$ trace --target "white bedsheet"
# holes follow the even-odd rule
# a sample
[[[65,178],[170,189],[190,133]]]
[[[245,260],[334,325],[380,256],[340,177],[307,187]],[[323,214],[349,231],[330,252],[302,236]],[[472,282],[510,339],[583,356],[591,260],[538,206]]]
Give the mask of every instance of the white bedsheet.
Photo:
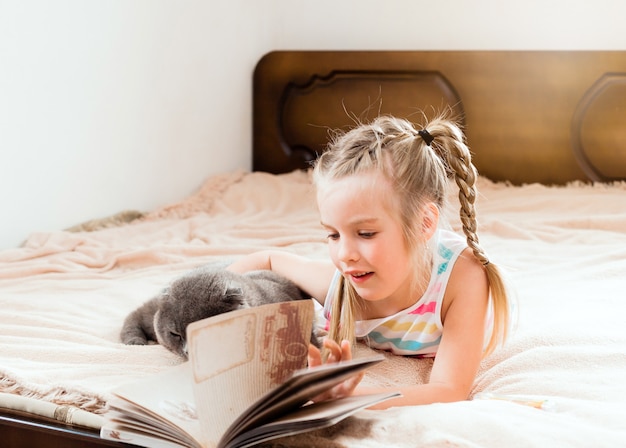
[[[479,238],[492,259],[506,270],[517,297],[518,324],[509,344],[483,361],[472,392],[547,398],[556,406],[550,412],[507,401],[481,400],[363,412],[332,428],[279,441],[282,446],[416,447],[421,446],[498,447],[508,446],[626,446],[626,184],[513,187],[480,179],[478,204]],[[314,257],[326,256],[324,231],[320,228],[308,175],[299,171],[282,176],[236,172],[210,178],[197,194],[127,225],[90,232],[43,232],[32,235],[23,247],[0,252],[0,392],[29,397],[61,405],[70,404],[86,411],[101,413],[112,388],[181,362],[161,346],[123,346],[117,337],[124,317],[179,273],[204,262],[235,257],[254,250],[279,247]],[[365,381],[376,385],[426,381],[430,367],[429,360],[391,357],[367,375]]]

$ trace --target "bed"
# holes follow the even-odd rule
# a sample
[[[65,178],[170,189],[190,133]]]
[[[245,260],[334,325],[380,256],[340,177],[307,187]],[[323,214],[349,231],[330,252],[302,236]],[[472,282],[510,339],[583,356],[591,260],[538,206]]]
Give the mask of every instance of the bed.
[[[32,234],[22,247],[0,251],[0,430],[5,446],[122,446],[97,437],[111,389],[182,362],[159,345],[124,346],[118,336],[124,317],[174,277],[200,264],[267,248],[280,248],[313,257],[325,257],[325,236],[318,222],[308,169],[334,129],[343,129],[384,112],[417,120],[449,106],[464,127],[479,170],[478,231],[483,247],[506,271],[517,301],[517,323],[509,343],[482,361],[469,401],[362,412],[331,428],[279,440],[267,446],[319,447],[446,446],[470,447],[535,446],[626,446],[626,328],[626,51],[562,52],[403,51],[399,52],[279,51],[266,54],[257,64],[253,79],[253,170],[228,172],[209,177],[198,191],[176,203],[149,212],[125,212],[60,231],[43,231]],[[427,381],[430,360],[389,357],[363,380],[374,385]],[[545,401],[542,410],[529,404]],[[530,400],[523,405],[512,398]]]

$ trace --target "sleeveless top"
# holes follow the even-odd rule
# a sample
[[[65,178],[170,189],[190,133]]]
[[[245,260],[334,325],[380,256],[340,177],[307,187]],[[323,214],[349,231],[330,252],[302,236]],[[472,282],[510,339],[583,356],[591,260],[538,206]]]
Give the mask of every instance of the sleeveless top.
[[[371,347],[389,351],[398,355],[418,355],[424,357],[434,357],[441,341],[443,326],[441,319],[441,311],[444,294],[453,266],[461,252],[467,248],[466,240],[453,232],[445,230],[438,230],[435,236],[436,240],[431,276],[428,286],[422,297],[413,305],[393,315],[381,318],[357,321],[355,326],[357,338],[363,340]],[[324,316],[327,321],[327,327],[334,296],[341,274],[337,269],[333,278],[324,303]]]

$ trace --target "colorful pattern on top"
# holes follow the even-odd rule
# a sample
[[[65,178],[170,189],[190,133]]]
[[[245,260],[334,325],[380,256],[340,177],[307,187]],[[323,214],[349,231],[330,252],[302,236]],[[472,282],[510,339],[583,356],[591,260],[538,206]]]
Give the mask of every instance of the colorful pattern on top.
[[[441,309],[446,286],[455,262],[460,254],[467,246],[465,240],[455,233],[445,230],[439,230],[436,235],[437,241],[430,281],[425,293],[415,304],[391,316],[383,318],[359,321],[356,322],[356,337],[365,341],[370,347],[390,351],[395,354],[402,355],[416,355],[426,357],[433,357],[436,353],[440,343],[443,329],[441,318]],[[341,273],[337,271],[334,277],[324,304],[324,316],[329,319],[332,301]]]

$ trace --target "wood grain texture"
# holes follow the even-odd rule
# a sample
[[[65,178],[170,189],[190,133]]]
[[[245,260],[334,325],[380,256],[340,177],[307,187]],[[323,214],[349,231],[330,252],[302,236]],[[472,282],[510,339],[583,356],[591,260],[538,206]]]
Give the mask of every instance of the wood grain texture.
[[[423,108],[428,116],[448,103],[464,112],[466,134],[480,173],[494,180],[506,180],[516,184],[535,182],[554,184],[590,179],[572,150],[572,120],[579,103],[590,88],[607,73],[626,72],[626,52],[620,51],[280,51],[267,54],[257,65],[254,76],[254,113],[253,166],[257,171],[282,172],[305,167],[327,140],[328,129],[345,128],[354,125],[354,117],[370,119],[381,109],[414,120],[419,117],[417,110]],[[592,142],[596,134],[615,135],[615,122],[625,115],[623,111],[603,108],[601,118],[595,119],[593,129],[586,131],[586,139]],[[626,167],[623,156],[607,162],[611,167],[610,176],[601,180],[626,178]],[[293,92],[307,90],[310,101],[306,108],[289,109]],[[356,80],[357,74],[368,81],[336,82],[340,73],[351,73]],[[436,81],[424,82],[429,74],[448,83],[442,91]],[[292,137],[290,125],[298,127],[296,142]],[[321,81],[334,79],[334,91]],[[327,90],[324,94],[313,95],[314,88]],[[450,104],[456,94],[462,104]],[[406,76],[402,84],[397,81],[399,73]],[[454,93],[450,96],[442,95],[444,89]],[[306,135],[304,124],[309,124],[310,133]],[[585,151],[592,152],[594,148],[587,144]]]

